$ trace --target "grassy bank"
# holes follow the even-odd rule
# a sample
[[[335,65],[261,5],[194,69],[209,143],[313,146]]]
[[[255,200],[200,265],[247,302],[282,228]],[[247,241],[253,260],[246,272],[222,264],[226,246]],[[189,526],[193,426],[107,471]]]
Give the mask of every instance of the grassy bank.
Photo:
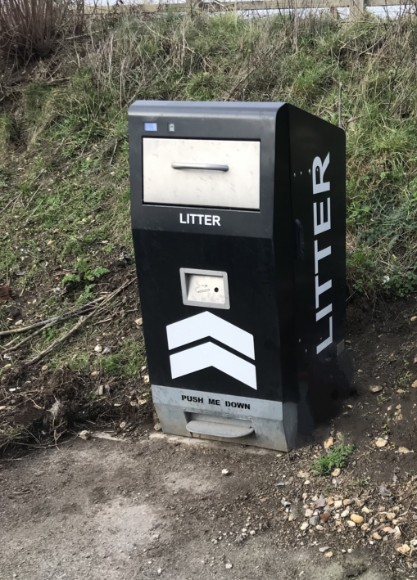
[[[0,285],[10,290],[14,300],[0,303],[0,325],[4,329],[85,305],[113,290],[133,274],[129,213],[127,106],[135,99],[162,99],[288,101],[345,128],[347,135],[348,179],[348,282],[351,295],[399,297],[417,291],[417,156],[414,139],[417,132],[417,20],[412,17],[383,22],[370,18],[354,23],[339,22],[326,17],[295,20],[291,18],[243,19],[235,15],[182,17],[174,14],[161,17],[134,17],[109,19],[104,23],[84,24],[84,33],[55,48],[47,58],[29,61],[24,65],[4,64],[0,90]],[[60,369],[65,366],[89,376],[96,371],[108,381],[133,381],[144,364],[143,347],[137,348],[137,317],[134,287],[130,286],[127,295],[119,294],[101,325],[84,325],[76,335],[56,348],[47,358],[48,369]],[[1,360],[8,369],[40,352],[73,327],[67,318],[62,324],[45,330]],[[105,346],[100,352],[94,350],[98,343]]]
[[[21,267],[22,255],[17,256],[15,249],[24,242],[26,267],[16,282],[20,290],[40,283],[42,261],[61,264],[78,278],[81,270],[93,271],[107,263],[115,247],[130,247],[128,208],[128,186],[126,108],[134,99],[249,100],[287,100],[336,124],[340,121],[347,133],[348,161],[348,221],[349,281],[351,290],[373,296],[377,294],[404,295],[417,289],[417,156],[415,152],[417,72],[415,54],[417,47],[417,21],[409,18],[391,22],[372,20],[350,24],[323,18],[295,22],[285,17],[245,20],[232,15],[188,18],[172,15],[165,18],[119,20],[104,32],[88,34],[32,68],[17,88],[4,85],[3,111],[0,118],[0,147],[3,159],[0,177],[3,243],[0,270],[7,280]],[[30,240],[24,232],[30,229]]]

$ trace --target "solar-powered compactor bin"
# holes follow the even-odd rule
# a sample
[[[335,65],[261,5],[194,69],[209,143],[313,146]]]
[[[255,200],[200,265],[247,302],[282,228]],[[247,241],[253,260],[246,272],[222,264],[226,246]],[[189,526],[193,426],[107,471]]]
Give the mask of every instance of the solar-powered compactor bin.
[[[345,264],[345,138],[342,130],[287,103],[241,103],[136,101],[129,109],[132,226],[145,340],[153,400],[164,433],[220,439],[285,451],[295,446],[297,433],[311,429],[311,420],[330,411],[335,395],[347,385],[344,370]]]

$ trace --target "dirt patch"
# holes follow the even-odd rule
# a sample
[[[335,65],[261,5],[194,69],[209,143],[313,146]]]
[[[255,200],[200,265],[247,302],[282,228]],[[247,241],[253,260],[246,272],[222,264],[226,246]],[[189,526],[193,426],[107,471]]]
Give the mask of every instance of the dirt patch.
[[[102,284],[98,301],[93,301],[86,311],[67,318],[61,312],[56,326],[57,336],[64,336],[69,330],[61,327],[69,319],[69,329],[102,304],[101,300],[128,284],[105,309],[94,317],[37,364],[27,364],[28,360],[45,347],[35,343],[43,338],[37,325],[42,324],[31,302],[15,301],[8,304],[7,309],[15,308],[22,326],[35,327],[26,332],[15,335],[7,335],[7,330],[0,334],[2,366],[0,370],[0,452],[15,453],[17,447],[31,447],[46,443],[56,442],[63,436],[79,431],[83,424],[93,428],[105,426],[119,432],[140,429],[151,420],[152,411],[146,366],[139,364],[143,344],[136,288],[125,273],[113,276],[106,284]],[[66,302],[65,311],[72,312],[76,304]],[[22,347],[14,350],[13,340],[18,343],[23,342]],[[15,331],[21,327],[11,325],[10,318],[8,327]],[[129,366],[136,372],[126,373],[125,368]],[[55,316],[44,316],[43,321],[51,320]],[[32,333],[37,335],[30,340]]]
[[[90,440],[64,443],[56,449],[13,461],[10,456],[3,464],[1,484],[7,499],[0,514],[6,537],[0,578],[53,578],[152,578],[160,576],[170,579],[219,578],[275,578],[278,570],[282,579],[298,577],[339,579],[350,578],[379,579],[417,577],[417,444],[416,423],[417,389],[412,386],[417,378],[417,299],[402,303],[387,303],[371,313],[355,303],[349,307],[348,345],[354,358],[356,394],[344,402],[340,415],[329,424],[316,429],[312,442],[286,454],[250,450],[239,446],[205,445],[188,440],[187,445],[174,441],[149,439],[150,402],[143,412],[130,406],[130,393],[116,390],[99,413],[96,401],[78,408],[81,392],[91,392],[97,376],[40,372],[38,377],[20,377],[22,387],[27,379],[48,398],[45,407],[58,397],[71,409],[71,401],[77,401],[75,418],[65,433],[93,426],[89,409],[114,434],[125,438],[124,443]],[[356,448],[346,468],[324,478],[313,475],[312,461],[325,452],[323,444],[330,436],[336,441],[339,434]],[[144,397],[148,389],[142,386],[135,399]],[[230,476],[221,476],[222,468],[230,471]]]
[[[17,462],[7,461],[0,472],[4,500],[0,509],[3,548],[0,555],[0,578],[18,578],[22,580],[105,578],[112,580],[164,578],[171,580],[228,579],[246,580],[260,578],[287,580],[302,576],[313,580],[355,578],[380,580],[398,577],[387,562],[381,561],[377,549],[358,547],[356,536],[335,538],[332,532],[298,533],[298,525],[289,524],[282,504],[283,490],[276,487],[277,481],[290,476],[294,466],[294,457],[272,453],[249,453],[242,447],[202,446],[187,446],[157,440],[120,443],[94,440],[83,442],[79,440],[56,449],[29,456]],[[335,551],[332,558],[327,557],[318,549],[327,544]],[[221,476],[221,470],[226,466],[230,471],[229,477]]]

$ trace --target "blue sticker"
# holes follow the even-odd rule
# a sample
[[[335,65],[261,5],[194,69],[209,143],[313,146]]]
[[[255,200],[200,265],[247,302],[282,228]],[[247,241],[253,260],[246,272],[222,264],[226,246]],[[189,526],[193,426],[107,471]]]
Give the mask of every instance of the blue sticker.
[[[157,123],[145,122],[144,125],[144,130],[147,131],[152,132],[156,132],[158,129]]]

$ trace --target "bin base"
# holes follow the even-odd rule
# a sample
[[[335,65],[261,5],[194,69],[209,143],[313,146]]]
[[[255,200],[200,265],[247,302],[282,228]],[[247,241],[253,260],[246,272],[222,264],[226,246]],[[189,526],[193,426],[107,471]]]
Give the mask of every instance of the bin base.
[[[224,441],[233,441],[237,443],[281,451],[288,451],[295,447],[297,434],[297,403],[283,402],[237,397],[230,395],[203,392],[156,385],[152,385],[152,391],[153,401],[164,433],[192,437]]]

